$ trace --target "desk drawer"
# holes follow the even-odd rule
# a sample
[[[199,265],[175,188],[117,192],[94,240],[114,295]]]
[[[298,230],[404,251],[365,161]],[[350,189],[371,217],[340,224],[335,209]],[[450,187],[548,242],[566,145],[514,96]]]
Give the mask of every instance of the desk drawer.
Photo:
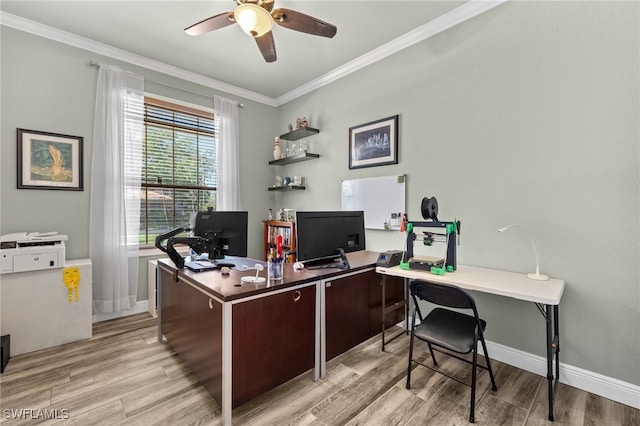
[[[382,309],[381,276],[371,271],[332,280],[325,286],[326,334],[326,359],[329,360],[345,352],[381,332],[382,326]],[[387,277],[387,291],[385,303],[390,306],[399,301],[404,300],[404,284],[401,278]],[[385,318],[385,329],[391,327],[404,319],[404,310],[397,310]]]
[[[207,295],[181,280],[176,282],[171,274],[160,268],[161,301],[161,328],[162,332],[176,352],[218,403],[222,403],[222,305],[214,301]]]
[[[233,312],[233,407],[237,407],[247,401],[313,368],[315,361],[315,285],[263,297],[234,305]]]

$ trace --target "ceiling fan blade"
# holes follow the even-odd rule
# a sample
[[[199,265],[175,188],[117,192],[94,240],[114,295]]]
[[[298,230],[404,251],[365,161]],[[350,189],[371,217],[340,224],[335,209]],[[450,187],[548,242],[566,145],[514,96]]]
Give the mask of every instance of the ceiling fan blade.
[[[336,35],[337,29],[335,26],[308,15],[293,10],[282,8],[280,8],[273,11],[272,14],[275,22],[281,26],[293,30],[323,37],[331,38]]]
[[[206,19],[188,27],[184,30],[187,34],[195,36],[225,27],[234,23],[233,12],[225,12]]]
[[[270,31],[261,36],[255,38],[257,44],[266,62],[274,62],[276,59],[276,54],[275,43],[272,31]]]

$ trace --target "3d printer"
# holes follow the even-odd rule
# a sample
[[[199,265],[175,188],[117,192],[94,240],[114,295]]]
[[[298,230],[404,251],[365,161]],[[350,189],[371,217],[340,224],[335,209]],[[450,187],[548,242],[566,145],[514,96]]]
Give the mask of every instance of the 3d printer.
[[[405,256],[399,266],[404,269],[415,269],[426,270],[439,275],[456,270],[457,266],[457,238],[460,233],[461,222],[456,220],[449,222],[442,222],[437,219],[438,209],[438,204],[435,197],[426,197],[422,199],[421,208],[421,213],[426,222],[408,222],[406,229],[407,235]],[[414,256],[414,243],[417,238],[414,228],[442,228],[445,232],[443,233],[423,231],[422,241],[424,245],[431,246],[435,242],[441,241],[438,237],[445,237],[446,247],[446,258],[420,257]]]

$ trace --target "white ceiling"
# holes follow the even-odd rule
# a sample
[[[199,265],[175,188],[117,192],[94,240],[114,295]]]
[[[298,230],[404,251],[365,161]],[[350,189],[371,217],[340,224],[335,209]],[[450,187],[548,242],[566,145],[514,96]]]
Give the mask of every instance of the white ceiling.
[[[415,0],[411,1],[390,0],[378,1],[351,0],[297,1],[276,0],[275,7],[289,8],[312,16],[337,26],[337,35],[331,39],[296,32],[276,25],[273,30],[278,58],[276,62],[266,63],[253,40],[235,24],[200,36],[190,36],[184,33],[184,28],[201,20],[220,13],[233,10],[236,3],[230,0],[184,1],[116,1],[1,0],[2,24],[63,40],[77,38],[83,45],[98,46],[97,52],[103,54],[115,50],[117,59],[134,58],[138,66],[149,58],[155,67],[166,65],[171,69],[204,78],[214,86],[219,82],[231,92],[250,91],[248,98],[265,97],[267,103],[280,104],[310,82],[326,79],[331,75],[369,57],[383,48],[399,50],[399,45],[428,37],[435,31],[425,27],[442,20],[442,16],[462,15],[459,11],[466,9],[464,20],[489,8],[487,2],[450,0],[438,1]],[[417,31],[421,32],[418,36],[408,37]]]

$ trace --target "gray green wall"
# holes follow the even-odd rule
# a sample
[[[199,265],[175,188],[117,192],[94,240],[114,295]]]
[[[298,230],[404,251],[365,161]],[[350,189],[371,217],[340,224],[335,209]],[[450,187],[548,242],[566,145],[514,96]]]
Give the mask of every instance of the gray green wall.
[[[420,202],[424,196],[437,196],[441,220],[462,220],[459,263],[522,272],[534,272],[535,258],[528,237],[514,228],[500,235],[496,229],[514,222],[527,227],[538,248],[543,272],[567,281],[560,312],[561,362],[640,385],[640,358],[639,103],[639,3],[606,2],[512,2],[409,48],[279,108],[280,127],[305,114],[322,132],[310,139],[321,159],[288,167],[287,174],[308,176],[308,191],[280,195],[276,205],[301,209],[340,209],[340,180],[407,173],[407,208],[410,218],[421,221]],[[490,341],[544,356],[544,321],[534,304],[477,294]],[[399,165],[348,170],[348,127],[399,113]],[[367,247],[374,250],[402,249],[404,240],[401,233],[368,230]],[[443,246],[433,248],[443,256]]]
[[[640,238],[639,67],[638,3],[511,2],[276,109],[241,98],[241,198],[253,221],[250,231],[250,256],[261,257],[262,223],[268,208],[340,209],[340,180],[407,173],[407,209],[411,218],[420,219],[419,206],[423,196],[437,196],[442,220],[457,218],[462,221],[459,263],[529,273],[535,260],[526,236],[513,230],[501,235],[495,229],[514,222],[527,226],[540,252],[542,271],[567,282],[560,315],[562,362],[634,384],[640,384]],[[88,223],[93,114],[97,69],[88,65],[90,60],[119,64],[111,59],[3,27],[1,35],[2,95],[0,232],[55,230],[69,235],[68,259],[89,257]],[[27,190],[16,190],[16,127],[85,136],[85,192]],[[477,294],[481,312],[489,323],[488,337],[491,341],[542,356],[544,321],[532,304]],[[400,114],[399,165],[348,170],[348,127],[395,114]],[[308,140],[321,159],[280,168],[265,166],[271,155],[273,136],[284,132],[288,123],[305,114],[322,133]],[[214,91],[126,64],[119,65],[145,76],[147,92],[210,107]],[[308,176],[308,190],[276,195],[265,190],[276,174]],[[374,250],[401,248],[405,238],[397,232],[367,231],[367,247]],[[141,269],[140,301],[146,298],[146,268]]]
[[[0,210],[0,234],[23,231],[55,231],[69,235],[66,250],[67,259],[89,258],[89,213],[91,173],[93,115],[98,68],[88,64],[92,61],[113,64],[145,76],[145,92],[207,107],[213,108],[213,95],[220,95],[235,99],[245,105],[240,111],[241,200],[242,208],[250,211],[249,242],[249,256],[261,258],[262,219],[273,202],[261,183],[272,179],[265,160],[272,155],[272,135],[277,112],[275,108],[190,83],[152,71],[116,61],[90,52],[2,26],[1,39],[1,124],[0,179],[1,187]],[[84,136],[84,191],[34,190],[18,190],[16,174],[16,127],[73,135]],[[159,255],[146,256],[144,250],[139,274],[142,283],[139,287],[138,300],[147,300],[146,260]]]

